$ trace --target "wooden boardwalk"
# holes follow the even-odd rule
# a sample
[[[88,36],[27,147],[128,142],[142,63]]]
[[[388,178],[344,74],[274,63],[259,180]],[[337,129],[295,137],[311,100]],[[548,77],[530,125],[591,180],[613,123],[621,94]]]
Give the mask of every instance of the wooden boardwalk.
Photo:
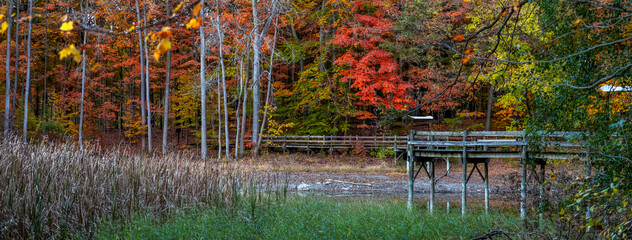
[[[484,180],[485,206],[486,212],[489,207],[489,195],[488,166],[492,158],[516,159],[520,161],[521,169],[521,191],[520,214],[522,218],[526,217],[526,202],[527,166],[539,166],[539,180],[544,181],[547,159],[569,159],[582,161],[587,167],[586,173],[590,175],[590,153],[584,148],[583,143],[576,141],[577,132],[557,132],[541,134],[537,137],[528,135],[524,131],[439,132],[427,131],[411,131],[410,135],[406,136],[277,136],[264,137],[262,141],[264,147],[281,149],[285,151],[292,149],[308,150],[319,149],[332,151],[336,149],[350,149],[360,147],[371,149],[379,148],[393,149],[395,153],[395,161],[402,156],[406,156],[408,179],[408,207],[412,208],[414,193],[414,182],[422,169],[428,177],[430,189],[429,194],[429,212],[433,211],[435,199],[435,165],[438,160],[452,158],[461,160],[462,166],[462,214],[466,214],[467,192],[467,185],[472,175],[478,175]],[[540,184],[540,199],[544,194],[544,186]]]

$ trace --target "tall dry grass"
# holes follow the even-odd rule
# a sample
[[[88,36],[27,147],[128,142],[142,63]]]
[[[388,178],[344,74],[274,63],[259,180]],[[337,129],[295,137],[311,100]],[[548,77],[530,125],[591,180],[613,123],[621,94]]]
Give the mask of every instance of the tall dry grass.
[[[157,216],[165,216],[176,210],[191,207],[220,206],[230,206],[242,198],[243,191],[248,190],[243,184],[253,180],[236,165],[200,162],[194,154],[180,153],[147,156],[142,154],[133,154],[123,148],[105,151],[91,146],[81,152],[76,145],[67,143],[54,143],[26,144],[16,139],[11,139],[0,144],[0,239],[25,239],[57,239],[71,236],[88,238],[96,234],[98,223],[103,220],[116,221],[128,219],[135,214],[149,214]]]

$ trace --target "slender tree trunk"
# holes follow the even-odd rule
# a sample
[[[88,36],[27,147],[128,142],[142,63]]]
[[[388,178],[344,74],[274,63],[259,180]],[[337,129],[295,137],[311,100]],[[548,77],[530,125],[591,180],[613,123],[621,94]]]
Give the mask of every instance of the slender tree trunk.
[[[19,75],[19,34],[20,4],[21,1],[17,1],[16,8],[16,27],[15,34],[16,32],[15,41],[15,60],[14,77],[13,92],[11,104],[12,104],[11,109],[12,113],[11,114],[14,122],[16,118],[17,90],[17,86]]]
[[[164,105],[163,126],[162,151],[164,155],[167,153],[168,145],[167,140],[168,142],[168,129],[169,107],[169,100],[171,65],[171,48],[167,52],[166,80]],[[169,0],[165,0],[165,1],[167,16],[171,16],[170,8]],[[170,21],[167,21],[167,25],[170,26]]]
[[[495,86],[492,84],[490,84],[489,94],[488,98],[487,107],[486,119],[485,126],[485,131],[490,131],[491,123],[491,116],[492,112],[493,98],[494,90]]]
[[[145,88],[146,92],[145,94],[146,98],[145,101],[147,105],[146,107],[147,113],[147,147],[149,152],[153,151],[152,150],[152,126],[151,115],[150,86],[149,63],[148,47],[147,38],[144,39],[145,63]],[[147,15],[146,2],[143,5],[144,12],[143,16],[144,26],[147,27]],[[146,27],[143,31],[145,36],[148,36]]]
[[[260,28],[257,6],[257,0],[251,0],[253,15],[254,30],[253,47],[253,95],[253,117],[252,140],[255,147],[259,142],[259,123],[260,99],[260,65],[261,49],[263,42],[263,36],[268,30],[270,23],[276,12],[276,7],[277,1],[273,0],[271,9],[271,13],[266,23],[263,28]],[[257,153],[255,150],[255,157]]]
[[[245,136],[246,120],[247,116],[248,94],[248,72],[246,71],[244,79],[245,81],[243,86],[244,90],[243,94],[242,113],[241,129],[240,138],[239,154],[238,158],[243,158],[244,154]],[[249,55],[248,53],[248,57],[246,60],[246,68],[248,65],[249,59]],[[243,65],[242,67],[242,74],[243,72]]]
[[[140,65],[140,94],[142,126],[145,127],[146,122],[145,101],[145,94],[144,83],[145,79],[144,70],[144,53],[143,49],[144,49],[142,32],[139,28],[138,33],[139,43]],[[142,26],[138,0],[136,0],[136,11],[138,26]],[[145,151],[146,149],[146,140],[143,135],[141,139],[142,145],[142,150]]]
[[[202,9],[200,10],[201,20],[202,18],[200,29],[200,77],[201,105],[201,156],[203,160],[207,160],[207,140],[206,117],[206,95],[205,58],[205,54],[206,50],[205,48],[204,17],[204,0],[200,2]]]
[[[237,130],[236,128],[235,141],[235,145],[234,149],[235,149],[234,155],[235,159],[239,159],[239,143],[241,128],[241,123],[242,119],[240,119],[239,112],[240,107],[243,103],[241,100],[243,92],[244,85],[243,82],[243,58],[241,58],[239,62],[240,66],[239,67],[239,78],[240,82],[239,89],[239,94],[237,100],[238,102],[237,107],[235,112],[236,124]]]
[[[30,80],[31,72],[30,74],[31,56],[31,42],[32,20],[32,16],[33,0],[29,0],[29,9],[28,28],[27,51],[27,71],[25,91],[24,104],[24,109],[23,132],[23,139],[26,143],[27,139],[27,135],[28,115],[28,104],[30,88]]]
[[[267,116],[271,94],[273,90],[272,85],[272,73],[274,60],[274,56],[276,45],[276,40],[277,36],[278,28],[277,29],[278,17],[275,23],[275,32],[273,40],[273,45],[271,50],[270,59],[270,64],[268,76],[267,90],[265,103],[263,119],[261,123],[260,133],[263,133]],[[254,154],[258,156],[259,148],[260,150],[261,141],[259,141],[255,144],[254,150]]]
[[[80,110],[80,120],[78,133],[79,135],[79,145],[81,150],[83,150],[83,145],[82,132],[84,120],[84,103],[86,75],[86,61],[87,61],[85,53],[85,50],[86,49],[82,50],[82,82],[81,89]],[[87,33],[88,32],[84,31],[84,39],[83,44],[85,45],[87,42]]]
[[[7,36],[6,40],[7,44],[6,51],[6,66],[5,70],[6,74],[5,95],[5,102],[4,123],[4,141],[7,141],[9,136],[9,130],[10,108],[10,100],[11,78],[10,70],[11,48],[11,35],[12,15],[13,1],[9,0],[6,18],[7,24],[8,24],[7,29]]]
[[[218,130],[218,159],[221,159],[222,153],[222,131],[221,126],[222,128],[221,109],[221,92],[220,88],[221,88],[219,79],[218,78],[217,85],[217,102]]]
[[[49,23],[50,22],[46,21],[45,26],[45,38],[44,43],[45,41],[44,60],[44,83],[43,98],[42,103],[43,101],[42,115],[43,119],[48,120],[47,113],[46,115],[47,101],[47,87],[48,67],[48,59],[47,55],[49,46],[48,43],[48,31]],[[48,9],[46,6],[48,5],[49,1],[47,0],[45,4],[45,14],[44,19],[48,19]]]
[[[253,93],[252,128],[252,142],[256,145],[258,141],[259,120],[260,98],[260,82],[259,78],[260,72],[260,54],[261,38],[259,32],[259,23],[257,5],[257,0],[251,0],[253,15],[254,28],[253,51],[253,74],[252,78],[253,84]]]
[[[225,76],[225,69],[223,55],[223,35],[220,28],[220,16],[219,18],[220,12],[218,5],[217,12],[217,18],[216,16],[217,24],[217,30],[219,41],[219,59],[221,71],[221,77],[222,89],[224,97],[223,101],[224,109],[224,113],[225,147],[225,154],[228,161],[230,159],[230,155],[229,132],[228,111],[227,98],[227,94]]]

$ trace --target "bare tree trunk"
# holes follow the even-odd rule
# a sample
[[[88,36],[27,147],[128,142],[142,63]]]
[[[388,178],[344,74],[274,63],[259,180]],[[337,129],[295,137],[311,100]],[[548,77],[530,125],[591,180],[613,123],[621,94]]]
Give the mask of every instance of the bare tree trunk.
[[[81,89],[80,110],[80,120],[78,133],[79,135],[79,145],[81,150],[83,150],[83,145],[82,132],[84,120],[84,102],[85,88],[86,66],[86,61],[85,50],[86,49],[82,50],[82,84]],[[87,33],[88,32],[84,31],[84,39],[83,44],[85,45],[87,42]]]
[[[244,90],[243,94],[242,113],[241,131],[240,135],[240,139],[239,154],[238,158],[243,158],[244,154],[245,135],[246,121],[247,116],[248,94],[248,78],[247,73],[246,71],[246,75],[244,78],[245,81],[243,86]],[[246,59],[246,67],[248,64],[249,59]],[[242,67],[242,74],[243,72],[243,65]],[[249,58],[249,53],[248,56]]]
[[[47,20],[45,23],[45,38],[44,43],[45,41],[44,60],[44,87],[42,100],[43,104],[42,112],[42,116],[44,120],[48,120],[47,113],[46,115],[47,105],[47,91],[48,63],[48,59],[47,55],[49,47],[48,42],[48,31],[49,23]],[[48,19],[48,9],[49,8],[45,7],[45,14],[44,19]],[[50,0],[47,0],[45,4],[48,5],[49,1]]]
[[[241,100],[243,92],[244,87],[243,80],[243,58],[241,58],[239,64],[240,64],[239,71],[239,75],[240,85],[239,94],[237,98],[238,103],[237,106],[235,113],[236,123],[236,128],[237,126],[235,137],[235,145],[234,149],[235,149],[234,155],[235,159],[239,159],[239,142],[241,130],[241,123],[242,119],[240,119],[239,114],[239,110],[241,106],[243,103]]]
[[[149,152],[152,152],[152,140],[151,115],[150,86],[149,63],[148,47],[147,38],[144,39],[145,63],[145,88],[146,92],[145,94],[146,98],[145,101],[147,105],[146,107],[147,111],[147,147]],[[143,6],[144,12],[143,16],[144,26],[147,27],[147,15],[146,2]],[[147,36],[147,30],[146,27],[143,31],[145,36]]]
[[[4,124],[4,141],[7,141],[9,134],[10,105],[10,101],[11,77],[10,70],[11,48],[11,35],[12,15],[13,1],[9,0],[6,18],[7,24],[8,24],[7,29],[7,36],[6,40],[7,44],[6,55],[6,66],[5,70],[6,74],[5,95],[5,103]]]
[[[19,74],[19,34],[20,4],[21,1],[17,1],[16,8],[16,27],[15,34],[16,32],[15,41],[15,50],[16,48],[15,55],[15,60],[14,77],[13,92],[11,104],[12,104],[11,109],[12,113],[11,114],[13,118],[13,121],[15,121],[16,117],[17,92],[17,85]]]
[[[28,28],[27,51],[27,71],[25,91],[24,104],[24,109],[23,132],[23,139],[26,143],[27,139],[27,135],[28,115],[28,104],[30,88],[30,80],[31,50],[31,40],[32,22],[32,18],[33,0],[29,0],[29,9]]]
[[[224,113],[225,147],[225,154],[228,161],[230,159],[230,155],[229,132],[228,112],[226,84],[225,77],[225,69],[223,55],[223,35],[220,29],[220,25],[221,25],[219,16],[220,14],[219,4],[218,3],[216,21],[217,19],[217,32],[219,40],[219,59],[221,71],[221,77],[222,89],[224,98],[223,101],[224,109]]]
[[[253,111],[253,119],[252,140],[255,147],[259,142],[259,121],[260,99],[260,89],[259,91],[260,83],[260,61],[261,49],[263,42],[263,37],[268,30],[272,19],[276,13],[276,7],[277,1],[273,0],[271,10],[270,8],[271,13],[266,23],[262,29],[260,27],[259,16],[258,18],[257,0],[251,0],[253,15],[254,30],[253,49]],[[253,154],[257,155],[256,150]]]
[[[222,132],[221,128],[222,124],[221,113],[221,98],[220,83],[218,78],[217,85],[217,102],[218,130],[218,160],[221,159],[222,153]]]
[[[145,81],[144,68],[144,53],[143,49],[144,49],[142,32],[139,28],[138,33],[139,43],[140,65],[140,94],[142,126],[144,127],[146,123],[145,100],[144,79]],[[139,2],[140,1],[136,0],[136,12],[138,25],[142,27],[139,6]],[[146,139],[143,137],[141,137],[142,146],[142,150],[145,151],[146,149]]]
[[[200,2],[202,9],[200,10],[201,20],[202,18],[200,29],[200,77],[201,105],[201,156],[203,160],[207,160],[207,145],[206,112],[206,95],[205,58],[205,53],[206,51],[205,46],[204,20],[204,0]]]
[[[253,49],[253,73],[252,80],[253,88],[252,92],[253,96],[252,124],[252,142],[256,145],[258,141],[259,129],[259,120],[260,98],[260,79],[259,81],[260,73],[260,56],[261,38],[259,32],[259,23],[257,5],[257,0],[251,0],[253,15],[253,19],[255,31],[254,30]]]
[[[268,76],[268,82],[264,111],[263,119],[261,123],[260,133],[263,133],[265,126],[265,122],[266,122],[269,105],[270,97],[273,89],[272,86],[272,73],[274,60],[274,56],[276,45],[276,41],[278,29],[278,16],[275,22],[275,32],[273,40],[273,45],[271,51],[270,60],[270,64]],[[255,144],[254,150],[254,154],[258,156],[259,148],[260,150],[261,141],[259,141]]]
[[[493,102],[493,98],[494,90],[495,86],[492,84],[490,84],[489,94],[488,98],[487,107],[486,119],[485,126],[485,131],[490,131],[491,123],[492,106]]]
[[[170,85],[171,63],[171,48],[167,52],[166,80],[165,91],[164,107],[163,124],[163,129],[162,150],[163,154],[167,154],[168,144],[167,142],[168,138],[168,129],[169,107],[169,97]],[[170,5],[168,0],[165,1],[167,16],[171,15],[170,9]],[[167,21],[167,25],[170,26],[170,21]],[[168,39],[171,40],[171,38]]]

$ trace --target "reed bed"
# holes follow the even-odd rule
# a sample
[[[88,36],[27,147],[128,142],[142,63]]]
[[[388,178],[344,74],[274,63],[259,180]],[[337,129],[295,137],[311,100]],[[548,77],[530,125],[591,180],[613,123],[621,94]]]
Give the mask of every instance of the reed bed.
[[[50,143],[28,144],[16,139],[9,139],[0,144],[0,239],[61,239],[69,237],[91,238],[97,233],[100,221],[124,221],[140,214],[161,217],[169,215],[186,208],[215,207],[230,207],[241,199],[249,188],[242,184],[256,181],[237,164],[203,162],[193,153],[176,153],[165,155],[134,154],[122,147],[105,152],[97,147],[88,147],[81,151],[73,143]]]

